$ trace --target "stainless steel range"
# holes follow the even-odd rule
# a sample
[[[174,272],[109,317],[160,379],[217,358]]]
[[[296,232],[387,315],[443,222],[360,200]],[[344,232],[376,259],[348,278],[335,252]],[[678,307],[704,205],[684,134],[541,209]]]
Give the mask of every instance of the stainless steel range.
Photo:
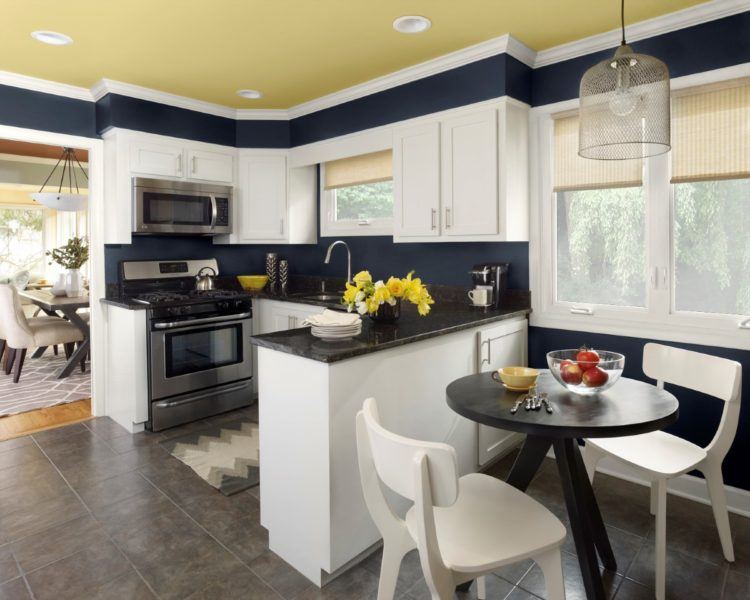
[[[120,293],[133,301],[148,304],[149,368],[149,419],[146,428],[156,431],[249,405],[253,402],[252,387],[251,330],[252,308],[250,295],[235,289],[195,290],[195,275],[204,268],[210,267],[219,273],[216,259],[174,261],[125,261],[120,264]]]

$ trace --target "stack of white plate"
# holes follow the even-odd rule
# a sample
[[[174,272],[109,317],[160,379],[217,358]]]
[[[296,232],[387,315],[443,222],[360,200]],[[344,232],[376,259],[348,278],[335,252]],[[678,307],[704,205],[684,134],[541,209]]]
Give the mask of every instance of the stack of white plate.
[[[326,309],[322,314],[309,316],[303,324],[311,326],[311,334],[315,337],[328,341],[336,341],[348,339],[360,334],[362,327],[362,321],[358,314],[343,313]]]

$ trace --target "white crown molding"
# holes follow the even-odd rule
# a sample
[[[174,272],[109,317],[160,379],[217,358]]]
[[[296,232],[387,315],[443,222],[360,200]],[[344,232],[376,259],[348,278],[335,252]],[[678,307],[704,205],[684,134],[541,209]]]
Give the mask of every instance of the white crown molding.
[[[6,71],[0,71],[0,85],[5,85],[15,87],[87,101],[93,101],[91,91],[86,88],[56,82],[10,72]]]
[[[112,93],[172,106],[194,111],[232,119],[236,118],[236,109],[218,104],[207,102],[153,89],[109,79],[101,79],[92,87],[91,91],[95,99],[98,100],[108,93]]]
[[[533,64],[534,51],[510,35],[506,34],[400,70],[292,107],[288,111],[291,119],[309,114],[424,78],[503,53],[508,53],[529,66]]]
[[[626,26],[626,37],[629,42],[641,40],[740,13],[750,10],[750,0],[711,0],[711,1],[681,10]],[[618,46],[621,40],[620,28],[540,51],[536,54],[533,69],[564,61]]]
[[[288,109],[236,109],[235,116],[235,120],[289,120],[290,118]]]

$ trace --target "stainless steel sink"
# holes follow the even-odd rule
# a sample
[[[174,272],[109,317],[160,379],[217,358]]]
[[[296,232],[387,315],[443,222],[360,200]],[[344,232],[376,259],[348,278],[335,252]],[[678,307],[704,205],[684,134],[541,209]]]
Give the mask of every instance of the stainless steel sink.
[[[342,296],[342,294],[329,292],[315,292],[313,293],[304,293],[296,294],[294,295],[302,299],[323,302],[330,302],[339,303]]]

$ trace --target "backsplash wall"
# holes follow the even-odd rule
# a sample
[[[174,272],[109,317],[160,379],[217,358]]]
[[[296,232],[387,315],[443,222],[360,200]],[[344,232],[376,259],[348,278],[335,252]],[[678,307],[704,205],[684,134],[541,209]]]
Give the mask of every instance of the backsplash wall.
[[[509,275],[509,288],[529,290],[528,263],[528,242],[417,243],[395,244],[391,236],[367,236],[363,237],[343,237],[352,250],[352,273],[366,268],[378,279],[392,274],[402,276],[412,269],[427,283],[470,286],[471,281],[467,271],[475,264],[482,262],[507,262],[511,264]],[[135,236],[131,245],[105,245],[105,273],[107,283],[117,283],[119,261],[126,260],[192,259],[216,257],[223,275],[260,274],[265,272],[264,259],[266,252],[277,252],[280,257],[289,259],[291,274],[337,276],[344,276],[346,272],[346,251],[342,248],[336,248],[329,265],[323,264],[326,248],[337,238],[319,238],[318,244],[302,245],[214,245],[210,238],[189,237]]]

